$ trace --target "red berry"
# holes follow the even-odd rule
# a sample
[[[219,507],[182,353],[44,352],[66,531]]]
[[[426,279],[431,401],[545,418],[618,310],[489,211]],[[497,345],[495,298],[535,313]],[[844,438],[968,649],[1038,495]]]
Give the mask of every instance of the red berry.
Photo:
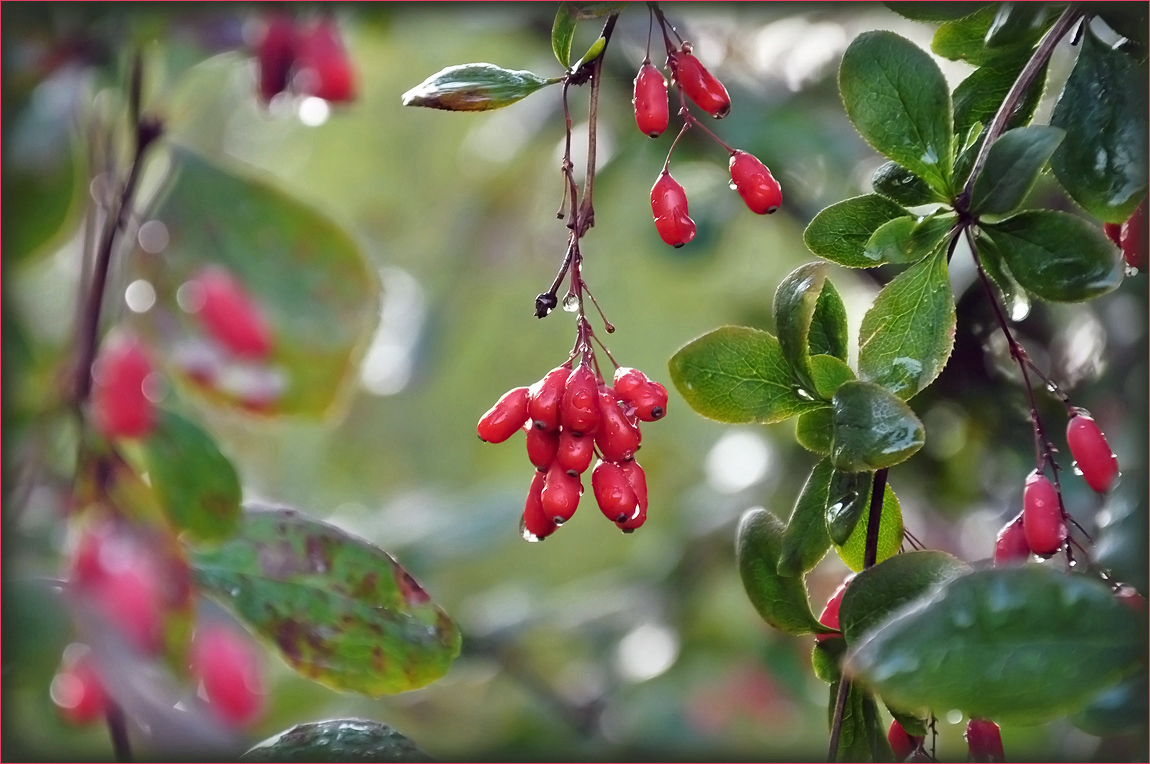
[[[640,429],[629,421],[620,407],[614,392],[604,385],[599,387],[600,424],[596,440],[603,458],[609,462],[620,462],[632,459],[641,442]]]
[[[1023,513],[1020,512],[1016,517],[1003,526],[997,535],[994,554],[994,562],[996,566],[1008,565],[1020,562],[1024,562],[1029,558],[1031,553],[1029,544],[1026,537],[1023,521]]]
[[[627,478],[628,482],[635,494],[641,510],[645,513],[648,506],[648,496],[647,483],[644,471],[637,461],[630,460],[617,464],[623,471]]]
[[[632,413],[639,419],[643,421],[655,421],[665,416],[668,399],[666,388],[660,383],[651,381],[636,395],[629,400],[628,413]]]
[[[198,629],[191,646],[191,663],[193,672],[200,680],[209,705],[221,720],[235,726],[245,725],[255,720],[262,710],[264,693],[262,673],[258,655],[249,641],[231,628],[217,624],[210,624]]]
[[[73,644],[67,648],[60,668],[51,683],[50,694],[53,701],[65,719],[70,723],[80,725],[90,723],[103,716],[106,705],[106,694],[101,681],[93,665],[89,648],[83,645]]]
[[[1133,268],[1142,269],[1146,268],[1147,238],[1146,226],[1147,204],[1145,200],[1127,221],[1121,225],[1119,242],[1125,259],[1128,265]]]
[[[1117,246],[1121,247],[1121,236],[1122,224],[1112,223],[1104,223],[1103,229],[1108,238]]]
[[[249,294],[243,284],[228,271],[216,266],[210,266],[199,273],[192,281],[199,294],[200,306],[196,316],[209,334],[236,356],[254,359],[264,359],[271,353],[272,345],[271,333],[262,311]]]
[[[536,468],[544,471],[549,468],[556,457],[559,448],[560,436],[559,432],[549,432],[533,428],[528,428],[526,438],[526,446],[529,459]]]
[[[93,369],[92,404],[92,416],[96,427],[108,438],[138,438],[147,435],[155,424],[154,406],[145,394],[144,384],[153,369],[144,345],[133,336],[123,336],[108,342],[101,351]]]
[[[650,62],[645,62],[640,69],[634,81],[634,103],[636,123],[641,132],[653,138],[660,136],[668,125],[669,115],[667,84],[662,75]]]
[[[592,473],[592,486],[595,497],[601,511],[611,522],[624,522],[638,513],[639,509],[637,498],[623,470],[615,463],[599,460]]]
[[[592,434],[598,425],[599,419],[599,408],[597,394],[598,383],[594,374],[589,367],[581,365],[571,372],[567,380],[561,406],[561,420],[563,428],[584,435]]]
[[[590,435],[581,435],[565,428],[559,436],[556,463],[561,468],[571,474],[579,475],[586,471],[589,466],[594,455],[595,438]]]
[[[1050,556],[1059,551],[1068,534],[1067,528],[1057,494],[1053,485],[1045,476],[1033,471],[1027,478],[1024,490],[1023,526],[1026,540],[1031,551],[1042,556]]]
[[[478,437],[486,442],[500,443],[508,439],[526,423],[528,418],[528,387],[518,387],[507,392],[487,411],[479,421],[477,428]]]
[[[1005,760],[999,725],[984,719],[970,719],[965,732],[965,738],[968,744],[970,756],[975,762],[1001,762]]]
[[[163,633],[162,593],[159,588],[163,580],[143,556],[133,554],[105,568],[102,579],[94,586],[91,592],[93,601],[112,626],[116,627],[130,644],[140,651],[146,653],[156,652],[162,647]]]
[[[614,374],[613,384],[615,393],[620,400],[630,400],[649,383],[649,379],[639,370],[628,367],[619,367]]]
[[[338,29],[333,21],[326,19],[300,34],[297,81],[301,92],[332,102],[349,102],[355,99],[355,77],[348,54],[344,46]]]
[[[542,501],[542,493],[545,483],[545,474],[537,471],[534,476],[528,492],[524,510],[522,531],[525,538],[530,541],[538,541],[550,535],[556,530],[557,526],[552,519],[548,517],[544,511]]]
[[[623,521],[617,521],[616,526],[625,533],[631,533],[640,527],[645,523],[647,516],[647,511],[644,506],[639,505],[636,512]]]
[[[1144,614],[1147,608],[1147,601],[1134,587],[1120,583],[1114,592],[1114,596],[1123,604],[1137,612]]]
[[[572,373],[568,367],[560,366],[547,373],[543,378],[531,386],[530,391],[529,413],[533,427],[549,431],[556,430],[560,425],[561,404],[568,377]]]
[[[283,15],[277,15],[268,20],[256,50],[256,56],[259,73],[259,94],[266,103],[279,93],[287,89],[291,70],[295,60],[297,41],[294,23],[291,18]]]
[[[897,720],[892,720],[888,733],[888,741],[893,752],[895,761],[906,761],[923,742],[923,737],[910,736]]]
[[[691,241],[696,233],[696,226],[688,215],[688,205],[684,190],[665,169],[660,175],[652,188],[651,195],[652,212],[656,228],[664,242],[678,248]]]
[[[1088,414],[1078,413],[1070,419],[1067,428],[1067,440],[1070,451],[1083,477],[1093,490],[1100,493],[1105,493],[1113,487],[1120,471],[1117,460],[1104,436],[1093,419]]]
[[[702,109],[716,119],[723,118],[729,113],[731,105],[730,98],[723,84],[709,72],[694,55],[687,51],[677,51],[669,54],[668,61],[675,82],[681,86],[685,94]]]
[[[553,521],[557,525],[561,525],[572,517],[576,510],[583,490],[581,482],[578,477],[569,475],[556,461],[546,473],[545,483],[541,492],[541,503],[545,516]]]
[[[781,187],[764,164],[751,154],[743,151],[735,151],[731,157],[729,166],[733,185],[748,207],[757,214],[769,214],[775,212],[782,203]]]
[[[839,629],[839,610],[844,593],[851,579],[849,577],[835,590],[818,619],[820,623],[827,627],[835,629]],[[822,640],[842,637],[841,633],[815,634],[816,640]]]

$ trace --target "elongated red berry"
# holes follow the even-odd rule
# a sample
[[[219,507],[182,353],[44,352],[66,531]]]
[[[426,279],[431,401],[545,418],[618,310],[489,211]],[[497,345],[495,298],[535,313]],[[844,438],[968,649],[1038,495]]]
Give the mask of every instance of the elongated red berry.
[[[897,720],[892,720],[888,733],[888,739],[895,761],[906,761],[923,742],[923,737],[909,735]]]
[[[596,442],[604,459],[610,462],[620,462],[632,459],[641,442],[641,434],[638,426],[631,423],[624,414],[613,391],[604,385],[599,387],[600,423],[596,438]]]
[[[262,311],[242,283],[227,270],[217,266],[210,266],[199,272],[192,282],[199,298],[199,308],[195,316],[211,336],[236,356],[254,359],[265,359],[271,352],[273,343],[270,329]]]
[[[646,477],[643,468],[634,459],[617,464],[627,477],[628,482],[635,494],[641,510],[645,513],[648,507],[648,493]]]
[[[638,501],[625,473],[616,463],[599,460],[592,473],[592,486],[595,497],[601,511],[611,522],[624,522],[638,512]]]
[[[757,214],[772,214],[781,206],[782,200],[781,187],[764,164],[754,156],[744,151],[739,150],[733,153],[730,160],[729,167],[733,186],[750,209]]]
[[[1121,247],[1121,236],[1122,224],[1114,223],[1103,223],[1103,229],[1108,238],[1117,246]]]
[[[525,539],[529,541],[539,541],[550,535],[556,530],[557,526],[551,518],[547,516],[543,508],[542,499],[542,492],[545,485],[545,473],[537,471],[534,476],[526,499],[521,530]]]
[[[643,505],[638,505],[637,510],[624,520],[615,523],[619,529],[628,534],[633,532],[644,524],[647,518],[647,510]]]
[[[844,593],[851,579],[848,578],[836,589],[828,601],[818,619],[819,623],[830,628],[839,629],[839,610]],[[842,633],[821,633],[815,635],[816,640],[820,641],[831,638],[840,638]]]
[[[994,565],[999,566],[1024,562],[1029,558],[1031,553],[1024,529],[1023,513],[1021,512],[1004,526],[997,535],[994,554]]]
[[[287,89],[297,50],[297,38],[294,21],[286,15],[276,15],[268,19],[256,49],[259,80],[259,93],[264,102],[270,101],[274,96]]]
[[[138,438],[148,434],[155,424],[154,406],[145,394],[145,381],[154,369],[142,342],[131,336],[121,336],[108,341],[102,350],[93,368],[92,415],[95,426],[106,436],[112,438]]]
[[[530,387],[529,415],[535,428],[551,431],[559,428],[561,420],[561,405],[566,384],[571,372],[569,367],[561,366],[552,370]]]
[[[642,133],[650,137],[655,138],[662,134],[668,125],[669,115],[667,84],[660,72],[648,61],[641,66],[634,82],[634,95],[633,102],[637,126]]]
[[[301,92],[332,102],[349,102],[355,99],[355,77],[350,58],[344,46],[337,26],[331,19],[324,19],[300,34],[298,49],[298,73],[296,79]]]
[[[556,463],[569,474],[579,475],[587,470],[594,456],[595,437],[591,435],[581,435],[569,429],[564,429],[559,436]]]
[[[486,442],[499,443],[508,439],[528,421],[528,387],[517,387],[504,394],[480,419],[477,428],[478,437]]]
[[[1023,526],[1028,545],[1033,553],[1043,556],[1053,555],[1060,550],[1068,532],[1056,491],[1052,483],[1043,475],[1033,471],[1027,478],[1024,490]]]
[[[544,485],[541,494],[541,503],[546,517],[551,519],[556,525],[561,525],[572,517],[577,508],[582,491],[582,485],[579,478],[569,475],[556,461],[547,472]]]
[[[1093,490],[1104,494],[1112,488],[1119,475],[1119,465],[1105,437],[1091,416],[1083,413],[1078,413],[1070,419],[1067,428],[1067,442],[1072,455],[1083,477]]]
[[[652,212],[656,228],[664,242],[678,248],[691,241],[696,233],[696,225],[688,215],[688,205],[684,190],[665,169],[653,185],[651,193]]]
[[[70,723],[79,725],[88,724],[102,717],[106,708],[107,696],[100,678],[93,664],[90,650],[86,645],[72,644],[66,649],[61,665],[50,686],[50,696],[64,718]]]
[[[1119,243],[1123,252],[1124,258],[1130,267],[1142,270],[1146,269],[1147,239],[1146,219],[1147,215],[1147,202],[1143,201],[1130,218],[1121,226]]]
[[[549,432],[532,427],[528,429],[526,437],[526,447],[529,459],[538,470],[547,470],[555,459],[559,448],[560,435],[558,431]]]
[[[725,117],[730,112],[731,102],[726,89],[718,79],[711,74],[693,54],[687,51],[674,51],[667,59],[675,82],[681,86],[685,94],[702,109],[716,119]]]
[[[628,413],[632,413],[639,419],[643,421],[655,421],[665,416],[668,400],[668,395],[666,389],[661,383],[651,381],[628,401]]]
[[[1001,762],[1005,761],[1004,751],[999,726],[991,721],[983,719],[971,719],[968,724],[964,736],[968,744],[970,758],[977,762]]]
[[[258,654],[249,640],[231,628],[220,624],[209,624],[198,629],[192,643],[190,656],[193,675],[199,678],[211,709],[223,721],[234,726],[244,726],[255,720],[262,711],[265,691]]]
[[[649,383],[648,377],[640,370],[628,367],[618,367],[614,375],[613,385],[616,396],[621,400],[630,400],[644,387]]]
[[[585,435],[593,433],[598,425],[600,415],[597,394],[598,382],[593,371],[588,367],[582,365],[571,371],[566,383],[561,406],[561,420],[563,428]]]

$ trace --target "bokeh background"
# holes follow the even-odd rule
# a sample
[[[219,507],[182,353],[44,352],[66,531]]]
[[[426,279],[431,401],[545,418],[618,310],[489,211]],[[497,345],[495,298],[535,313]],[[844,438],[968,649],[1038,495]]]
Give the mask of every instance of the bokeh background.
[[[646,427],[641,459],[650,483],[650,520],[637,534],[622,536],[590,505],[544,544],[523,543],[516,529],[532,471],[518,438],[496,447],[476,441],[474,422],[504,390],[533,382],[565,359],[575,335],[571,314],[532,318],[534,296],[547,288],[563,255],[567,232],[557,219],[563,129],[558,87],[544,90],[501,112],[458,114],[400,107],[400,94],[447,65],[476,61],[558,75],[549,40],[553,3],[333,5],[357,69],[360,98],[348,107],[298,99],[259,108],[245,38],[267,6],[233,4],[97,6],[5,3],[3,20],[4,288],[3,733],[6,757],[108,758],[105,729],[75,730],[59,721],[47,688],[71,634],[67,614],[45,579],[59,576],[68,480],[61,455],[74,448],[58,402],[75,312],[81,239],[77,210],[37,253],[15,258],[12,240],[41,222],[18,181],[63,186],[69,138],[83,142],[74,117],[119,85],[128,49],[142,45],[150,78],[145,103],[165,117],[171,139],[273,184],[344,224],[368,255],[383,287],[378,322],[345,405],[329,421],[257,419],[196,405],[193,409],[238,466],[247,498],[289,504],[363,536],[394,555],[461,624],[464,651],[445,678],[424,689],[376,701],[335,693],[296,676],[269,654],[270,710],[249,736],[253,743],[295,723],[350,715],[385,721],[439,759],[812,759],[825,756],[827,687],[809,672],[811,641],[785,636],[762,624],[744,595],[734,563],[733,531],[741,512],[758,505],[786,517],[815,458],[793,443],[793,424],[733,428],[697,417],[672,389],[668,418]],[[678,251],[661,243],[651,222],[648,195],[676,130],[652,141],[635,130],[629,98],[648,32],[642,4],[624,10],[608,51],[601,97],[595,227],[584,240],[585,278],[618,331],[607,339],[615,358],[667,383],[667,359],[686,341],[724,323],[772,329],[771,298],[780,279],[813,256],[802,246],[802,228],[823,206],[868,191],[870,174],[883,161],[852,131],[837,95],[837,62],[850,39],[863,30],[889,28],[928,48],[933,26],[904,20],[881,4],[669,4],[664,10],[732,93],[733,112],[714,127],[725,141],[761,157],[784,186],[785,207],[770,217],[754,216],[728,187],[727,155],[696,129],[683,138],[672,165],[700,230],[694,242]],[[951,267],[960,318],[954,357],[939,380],[912,402],[928,432],[924,451],[890,473],[909,528],[928,545],[973,561],[990,558],[997,529],[1018,510],[1033,451],[1022,389],[965,254]],[[1146,592],[1147,292],[1144,273],[1090,305],[1010,305],[1031,356],[1097,417],[1120,458],[1125,478],[1106,504],[1066,470],[1067,507],[1098,538],[1097,555]],[[1007,754],[1046,759],[1110,758],[1144,754],[1144,741],[1106,740],[1057,724],[1003,729]],[[853,330],[890,271],[831,273],[846,302]],[[808,578],[815,613],[848,571],[832,554]],[[148,320],[126,287],[135,280],[131,260],[115,272],[110,314]],[[961,718],[944,717],[939,725],[941,758],[964,758]],[[1072,208],[1050,180],[1034,191],[1033,205]],[[1052,61],[1050,79],[1061,84],[1074,58],[1068,47]],[[80,53],[55,69],[43,64],[46,53],[72,45]],[[1065,426],[1058,402],[1040,395],[1051,431]],[[581,52],[598,34],[598,22],[581,22],[574,46]],[[575,106],[576,168],[580,167],[586,107]],[[939,60],[953,87],[971,69]],[[1053,105],[1049,94],[1036,120],[1044,122]]]

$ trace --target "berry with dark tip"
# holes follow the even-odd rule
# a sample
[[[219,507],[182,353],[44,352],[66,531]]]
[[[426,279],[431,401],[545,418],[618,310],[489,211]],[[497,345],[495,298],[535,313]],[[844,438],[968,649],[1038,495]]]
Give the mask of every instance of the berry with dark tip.
[[[633,102],[637,126],[643,134],[655,138],[662,134],[668,126],[669,112],[667,90],[667,83],[657,68],[647,61],[641,67],[634,81],[634,95]]]
[[[492,443],[500,443],[508,439],[528,421],[528,387],[517,387],[504,394],[481,418],[477,426],[477,433],[480,439]]]
[[[744,151],[735,151],[731,157],[729,167],[733,186],[750,209],[757,214],[772,214],[781,206],[782,200],[781,187],[764,164],[754,156]]]
[[[545,516],[553,521],[557,525],[561,525],[571,518],[576,510],[583,490],[580,479],[576,476],[571,476],[559,465],[557,460],[547,471],[544,485],[541,492],[541,503]]]
[[[682,87],[684,93],[699,107],[716,119],[724,118],[730,112],[731,104],[728,92],[719,80],[705,68],[699,60],[688,50],[673,51],[668,57],[668,65],[672,72],[674,82]]]
[[[657,179],[651,190],[651,202],[653,216],[657,231],[664,242],[677,248],[683,246],[694,238],[697,227],[688,214],[688,205],[684,189],[672,177],[665,169]]]
[[[1063,515],[1057,492],[1049,479],[1036,471],[1028,476],[1024,490],[1023,526],[1026,540],[1032,552],[1045,557],[1052,555],[1059,551],[1067,537],[1068,531]]]

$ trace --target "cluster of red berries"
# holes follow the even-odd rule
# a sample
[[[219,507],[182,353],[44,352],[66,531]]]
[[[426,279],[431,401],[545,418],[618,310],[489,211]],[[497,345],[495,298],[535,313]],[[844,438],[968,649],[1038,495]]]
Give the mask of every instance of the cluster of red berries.
[[[1058,491],[1047,477],[1036,470],[1027,477],[1023,495],[1023,510],[1001,529],[996,539],[994,562],[1000,565],[1025,560],[1033,553],[1045,557],[1055,554],[1063,547],[1069,533]],[[1078,470],[1091,488],[1099,493],[1106,493],[1114,486],[1119,476],[1118,462],[1103,434],[1093,419],[1082,410],[1077,410],[1067,425],[1067,442]]]
[[[1134,269],[1145,270],[1147,260],[1147,230],[1146,226],[1147,210],[1147,201],[1143,202],[1126,222],[1119,224],[1108,223],[1104,224],[1104,230],[1108,237],[1121,249],[1128,267]]]
[[[349,102],[355,99],[355,77],[351,62],[336,24],[330,18],[322,18],[309,25],[301,26],[291,16],[277,15],[268,20],[256,45],[256,58],[258,65],[258,91],[264,102],[269,102],[275,96],[291,88],[302,94],[317,97],[330,102]]]
[[[583,492],[581,477],[598,453],[599,459],[592,472],[592,488],[602,513],[626,534],[634,531],[645,523],[648,503],[645,473],[634,457],[641,444],[640,421],[656,421],[666,415],[668,398],[666,388],[634,368],[618,367],[611,387],[586,362],[572,369],[570,362],[552,370],[530,387],[518,387],[504,394],[480,420],[476,431],[483,441],[497,443],[507,440],[518,430],[525,430],[528,457],[536,469],[527,498],[521,525],[523,537],[531,542],[545,538],[573,516]]]

